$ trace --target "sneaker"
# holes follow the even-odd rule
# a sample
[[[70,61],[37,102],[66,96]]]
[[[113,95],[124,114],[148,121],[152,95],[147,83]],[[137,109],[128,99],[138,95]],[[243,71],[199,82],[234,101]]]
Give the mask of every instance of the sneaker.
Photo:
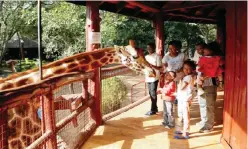
[[[149,116],[157,114],[155,113],[157,112],[150,111],[148,111],[145,115]]]
[[[162,122],[163,127],[164,126],[168,126],[167,125],[165,122]]]
[[[196,126],[201,127],[205,126],[204,125],[204,124],[205,123],[200,122],[196,123]]]
[[[202,127],[199,131],[201,133],[208,133],[212,131],[213,129],[213,127],[211,128]]]
[[[171,129],[170,126],[166,125],[165,128],[170,129]]]

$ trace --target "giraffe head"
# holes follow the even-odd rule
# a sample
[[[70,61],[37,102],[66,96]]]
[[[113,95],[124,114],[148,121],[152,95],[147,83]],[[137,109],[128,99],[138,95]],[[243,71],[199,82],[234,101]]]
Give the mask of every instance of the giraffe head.
[[[143,55],[139,55],[135,48],[134,48],[130,45],[126,46],[115,46],[116,51],[117,55],[119,55],[121,63],[124,65],[125,65],[133,70],[135,70],[137,72],[142,72],[145,68],[149,67],[148,64],[145,59]]]

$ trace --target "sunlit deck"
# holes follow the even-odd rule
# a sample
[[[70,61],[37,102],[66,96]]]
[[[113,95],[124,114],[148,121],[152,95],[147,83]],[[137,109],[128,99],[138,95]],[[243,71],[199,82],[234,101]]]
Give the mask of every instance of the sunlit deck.
[[[200,120],[199,106],[196,99],[193,103],[191,109],[191,138],[188,140],[174,140],[174,129],[168,129],[164,128],[161,124],[162,120],[162,101],[158,100],[159,111],[160,110],[159,114],[154,116],[148,117],[144,115],[150,107],[150,101],[146,101],[146,102],[108,121],[103,125],[97,128],[95,132],[88,140],[82,148],[83,149],[211,149],[222,149],[220,142],[222,127],[223,95],[223,92],[218,92],[218,98],[216,104],[216,124],[213,131],[210,133],[198,133],[199,128],[194,124]]]

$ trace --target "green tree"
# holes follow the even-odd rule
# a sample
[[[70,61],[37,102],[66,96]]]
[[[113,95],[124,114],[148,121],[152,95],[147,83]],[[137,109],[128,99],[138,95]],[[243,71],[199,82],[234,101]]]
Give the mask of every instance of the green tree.
[[[54,58],[61,58],[73,55],[74,54],[85,51],[86,46],[85,45],[85,21],[86,11],[85,7],[79,6],[72,4],[64,2],[54,2],[52,7],[42,9],[42,19],[43,29],[42,40],[44,44],[45,48],[45,52],[46,52],[48,56],[54,56]]]
[[[6,52],[6,45],[7,41],[11,39],[13,36],[13,35],[17,33],[21,30],[24,19],[23,21],[22,16],[22,11],[24,8],[24,6],[27,7],[30,5],[24,5],[28,3],[27,2],[19,0],[15,1],[0,1],[0,61],[1,63]]]

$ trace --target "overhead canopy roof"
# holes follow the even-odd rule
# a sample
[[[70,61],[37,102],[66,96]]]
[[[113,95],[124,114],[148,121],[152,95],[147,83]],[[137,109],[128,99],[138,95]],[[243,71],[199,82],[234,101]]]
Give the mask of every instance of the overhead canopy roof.
[[[99,9],[134,17],[150,20],[154,19],[156,13],[161,12],[164,18],[164,21],[178,21],[182,22],[203,23],[207,23],[216,24],[218,19],[225,15],[225,11],[224,4],[228,2],[212,1],[100,1],[99,4]],[[74,0],[69,2],[80,5],[86,5],[86,1],[80,1]]]

